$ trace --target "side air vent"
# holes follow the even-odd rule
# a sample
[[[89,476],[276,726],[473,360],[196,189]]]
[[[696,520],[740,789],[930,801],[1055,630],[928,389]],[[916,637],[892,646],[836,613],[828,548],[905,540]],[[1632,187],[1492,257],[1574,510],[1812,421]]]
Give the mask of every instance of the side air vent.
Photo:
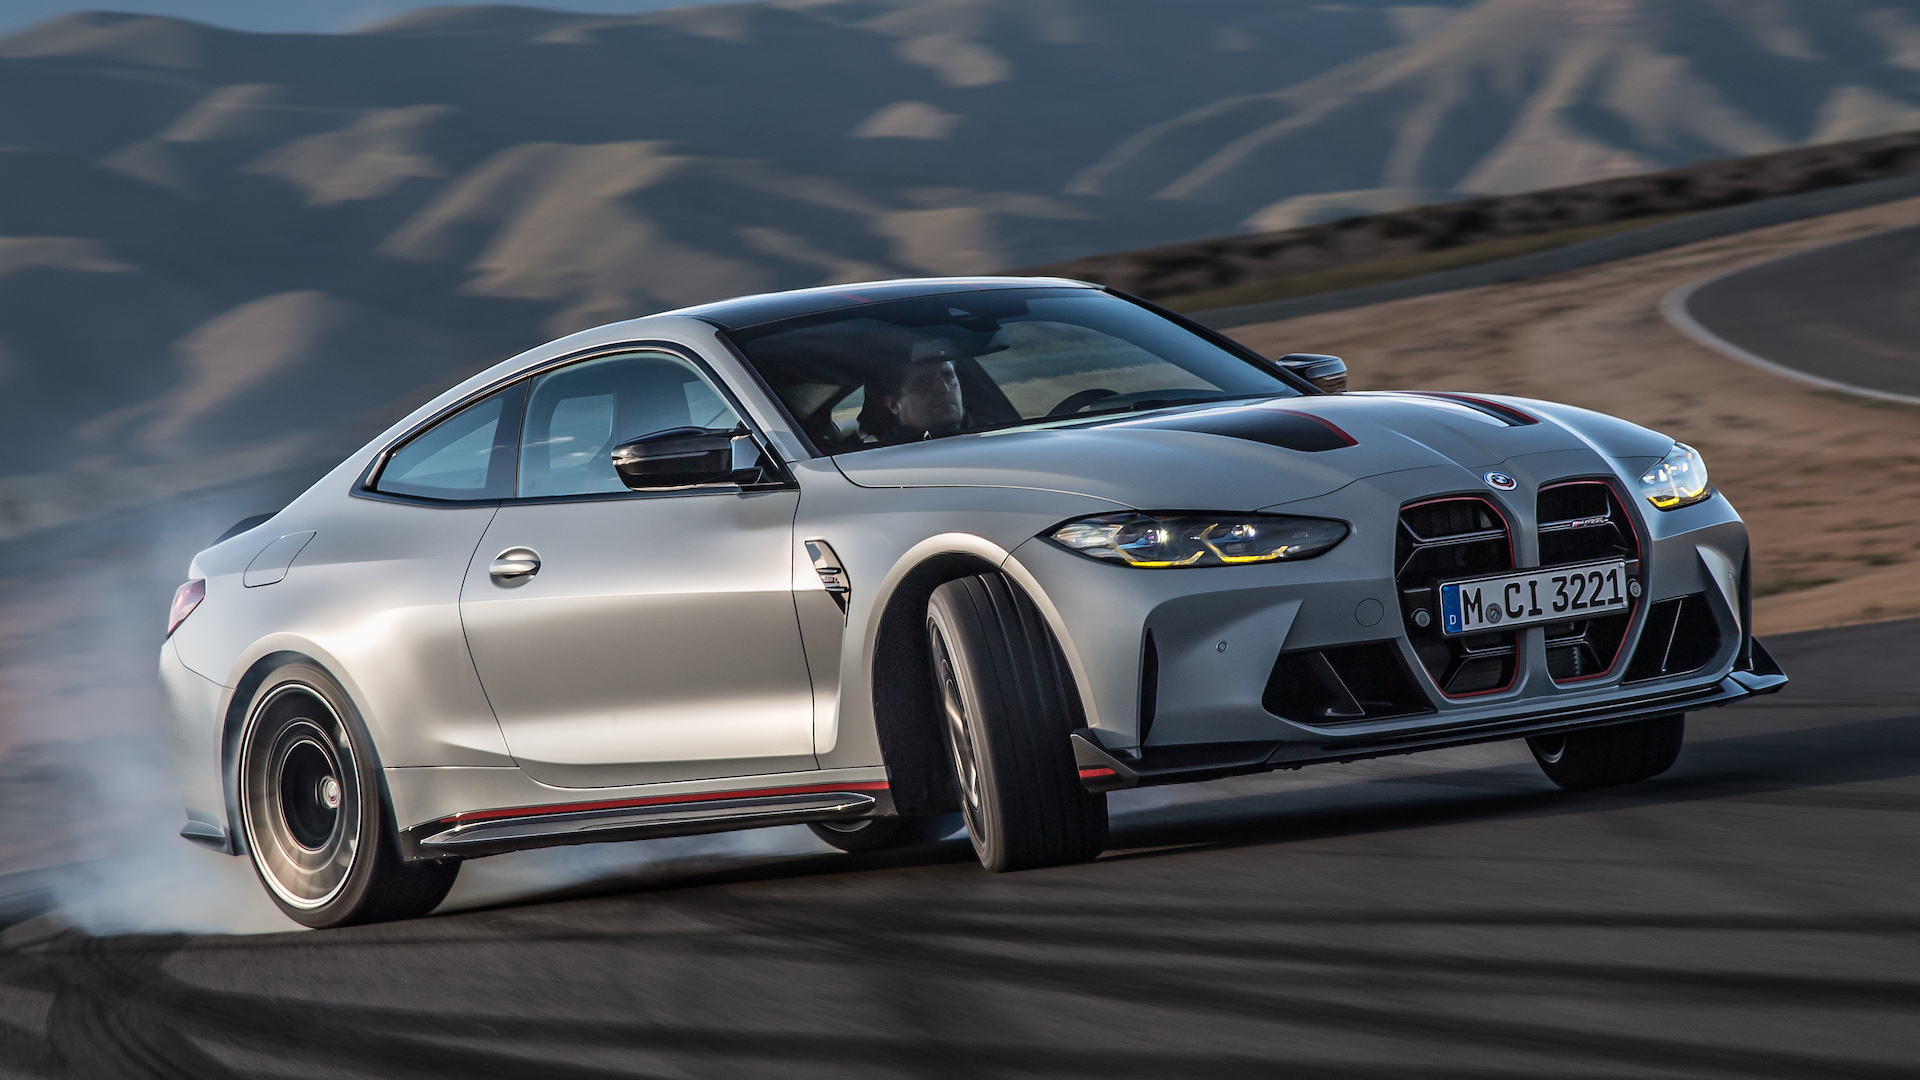
[[[1396,642],[1377,642],[1286,652],[1278,656],[1262,699],[1263,708],[1276,715],[1305,724],[1346,723],[1433,712],[1433,705],[1415,682]]]
[[[1631,682],[1687,673],[1705,667],[1719,653],[1722,642],[1719,626],[1704,594],[1697,593],[1654,603],[1649,609],[1646,623],[1624,679]]]
[[[1537,504],[1538,535],[1542,567],[1562,566],[1617,558],[1626,560],[1626,576],[1632,584],[1640,577],[1639,542],[1629,517],[1609,483],[1589,480],[1560,483],[1541,488]],[[1545,630],[1548,672],[1559,683],[1605,675],[1617,665],[1631,620],[1640,603],[1637,589],[1631,588],[1628,609],[1603,616],[1548,625]]]
[[[1157,711],[1159,664],[1156,645],[1152,632],[1146,634],[1143,654],[1140,696],[1139,744],[1144,746],[1148,739]]]
[[[1512,684],[1516,668],[1516,633],[1506,630],[1447,639],[1441,634],[1437,586],[1440,582],[1501,573],[1514,567],[1511,538],[1505,519],[1491,502],[1479,497],[1458,497],[1413,504],[1401,510],[1396,547],[1396,577],[1406,632],[1426,672],[1443,693],[1456,696],[1498,690]]]

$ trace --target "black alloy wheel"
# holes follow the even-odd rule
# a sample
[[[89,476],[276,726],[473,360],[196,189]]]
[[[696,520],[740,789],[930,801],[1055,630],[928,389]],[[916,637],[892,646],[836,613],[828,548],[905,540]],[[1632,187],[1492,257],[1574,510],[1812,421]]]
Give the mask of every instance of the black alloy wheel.
[[[1097,856],[1106,843],[1108,820],[1105,794],[1089,793],[1080,782],[1069,736],[1078,717],[1070,678],[1058,648],[1036,607],[1003,576],[996,574],[959,579],[936,588],[928,608],[928,634],[952,766],[968,832],[981,863],[993,872],[1029,869],[1082,861]]]
[[[1529,737],[1526,741],[1541,769],[1552,782],[1564,790],[1584,790],[1633,783],[1664,773],[1675,763],[1684,742],[1685,714],[1673,714],[1629,723],[1580,730],[1558,735]]]
[[[313,928],[413,917],[428,912],[444,898],[457,873],[457,862],[403,862],[381,793],[378,769],[358,717],[338,683],[314,665],[293,662],[274,671],[257,692],[242,735],[238,763],[240,825],[245,848],[268,894],[288,917]]]

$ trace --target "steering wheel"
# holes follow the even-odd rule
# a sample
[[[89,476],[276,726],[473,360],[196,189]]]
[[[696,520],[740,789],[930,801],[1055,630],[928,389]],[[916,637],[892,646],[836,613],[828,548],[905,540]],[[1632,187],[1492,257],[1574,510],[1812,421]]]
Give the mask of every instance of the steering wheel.
[[[1078,412],[1087,406],[1105,398],[1119,396],[1118,392],[1101,388],[1092,388],[1079,391],[1069,396],[1054,406],[1046,415],[1051,418],[1070,415]]]

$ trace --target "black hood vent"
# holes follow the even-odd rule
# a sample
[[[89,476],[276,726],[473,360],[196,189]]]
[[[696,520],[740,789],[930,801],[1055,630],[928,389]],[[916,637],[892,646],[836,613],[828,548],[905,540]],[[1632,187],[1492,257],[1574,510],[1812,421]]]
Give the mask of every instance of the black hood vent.
[[[1119,426],[1196,432],[1240,439],[1302,452],[1318,452],[1354,446],[1357,442],[1335,425],[1310,414],[1269,408],[1247,408],[1232,411],[1199,413],[1131,422]]]

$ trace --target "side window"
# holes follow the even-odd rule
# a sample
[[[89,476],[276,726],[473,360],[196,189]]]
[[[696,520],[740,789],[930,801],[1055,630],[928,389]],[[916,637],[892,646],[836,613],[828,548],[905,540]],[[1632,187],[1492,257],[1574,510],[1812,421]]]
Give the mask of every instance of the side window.
[[[392,454],[373,485],[380,492],[449,500],[487,500],[507,497],[512,486],[514,431],[524,384],[500,391],[462,410],[414,437]]]
[[[627,490],[612,468],[611,453],[615,446],[654,433],[680,427],[722,432],[742,426],[737,415],[722,395],[693,364],[671,353],[640,351],[586,361],[549,372],[533,381],[521,436],[516,494],[525,497],[621,492]]]

